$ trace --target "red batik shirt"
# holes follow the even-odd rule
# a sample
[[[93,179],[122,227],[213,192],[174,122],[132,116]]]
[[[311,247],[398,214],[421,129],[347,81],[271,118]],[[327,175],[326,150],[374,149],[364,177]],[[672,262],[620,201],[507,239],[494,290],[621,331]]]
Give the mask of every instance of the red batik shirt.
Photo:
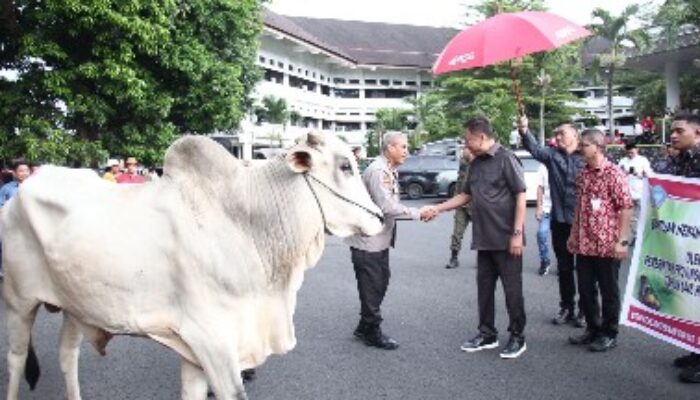
[[[625,209],[631,209],[633,205],[626,174],[617,166],[606,159],[600,167],[594,168],[587,165],[579,174],[576,181],[577,185],[577,200],[573,224],[571,232],[571,245],[569,249],[572,253],[589,256],[606,257],[614,257],[615,244],[619,241],[620,225],[620,212]]]

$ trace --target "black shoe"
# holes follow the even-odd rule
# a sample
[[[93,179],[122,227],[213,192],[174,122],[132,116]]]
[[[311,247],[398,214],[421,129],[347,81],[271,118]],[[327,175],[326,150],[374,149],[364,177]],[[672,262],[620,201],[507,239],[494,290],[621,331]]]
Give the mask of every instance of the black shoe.
[[[573,319],[574,319],[574,315],[573,311],[568,309],[562,308],[552,320],[553,325],[562,325],[567,323]]]
[[[453,269],[459,267],[458,254],[458,252],[453,250],[451,254],[451,257],[445,268],[449,269]]]
[[[541,276],[547,275],[549,273],[550,263],[549,261],[542,261],[540,267],[538,271],[538,274]]]
[[[676,358],[673,362],[673,365],[679,368],[686,368],[698,366],[700,365],[700,354],[696,353],[690,353],[690,354]]]
[[[353,334],[356,338],[363,339],[365,336],[367,330],[368,324],[362,320],[361,319]]]
[[[368,346],[375,347],[386,350],[396,350],[399,346],[398,342],[390,337],[382,333],[380,326],[371,326],[367,329],[362,341]]]
[[[255,379],[256,377],[256,369],[252,368],[250,369],[242,370],[241,375],[243,382],[249,382]]]
[[[586,321],[584,316],[582,312],[579,311],[575,318],[572,319],[571,322],[572,325],[577,328],[585,328],[586,326]]]
[[[497,336],[485,336],[480,333],[478,335],[461,345],[461,350],[467,352],[474,352],[487,349],[493,349],[499,347]]]
[[[522,336],[511,335],[506,345],[500,353],[500,357],[506,359],[514,359],[519,357],[525,351],[527,347],[525,342],[525,338]]]
[[[686,383],[700,383],[700,365],[695,365],[697,366],[685,368],[679,375],[680,380]]]
[[[616,347],[617,343],[617,339],[608,336],[602,335],[597,337],[594,342],[589,345],[588,349],[592,352],[604,352]]]
[[[571,336],[568,340],[570,344],[577,345],[589,345],[593,343],[596,339],[597,335],[592,332],[588,331],[587,330],[584,334],[576,336]]]

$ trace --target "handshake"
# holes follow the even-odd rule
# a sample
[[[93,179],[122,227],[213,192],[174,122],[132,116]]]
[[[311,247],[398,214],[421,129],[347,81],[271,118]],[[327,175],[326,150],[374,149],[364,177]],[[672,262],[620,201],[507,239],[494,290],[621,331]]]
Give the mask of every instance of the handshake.
[[[421,221],[426,222],[428,222],[434,219],[440,213],[436,207],[434,206],[425,206],[420,209],[420,217]]]

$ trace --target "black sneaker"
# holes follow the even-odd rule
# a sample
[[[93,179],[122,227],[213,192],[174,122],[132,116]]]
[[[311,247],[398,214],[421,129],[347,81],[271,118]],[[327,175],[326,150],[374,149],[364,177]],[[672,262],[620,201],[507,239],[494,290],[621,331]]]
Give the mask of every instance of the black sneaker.
[[[363,338],[363,342],[368,346],[375,347],[386,350],[396,350],[399,346],[398,342],[390,337],[384,334],[379,326],[369,326],[367,329]]]
[[[547,275],[549,273],[550,263],[549,261],[542,261],[540,267],[538,271],[538,274],[541,276]]]
[[[681,372],[679,376],[680,380],[686,383],[700,383],[700,365],[697,365],[693,367],[687,367]]]
[[[467,352],[474,352],[483,350],[488,349],[493,349],[499,347],[497,336],[485,336],[480,333],[460,346],[461,350]]]
[[[447,269],[451,269],[458,268],[459,266],[459,261],[457,257],[452,257],[446,265],[445,268]]]
[[[690,353],[690,354],[676,358],[673,362],[673,365],[679,368],[687,368],[696,366],[700,366],[700,354],[696,353]]]
[[[569,341],[570,344],[577,345],[589,345],[595,341],[597,335],[587,330],[584,334],[576,336],[569,337],[568,341]]]
[[[561,325],[565,324],[574,319],[574,315],[573,311],[565,308],[561,308],[555,317],[553,317],[552,322],[555,325]]]
[[[506,359],[513,359],[517,358],[524,352],[525,352],[527,347],[525,342],[525,338],[522,336],[511,335],[508,342],[505,346],[500,353],[500,357]]]
[[[617,339],[608,336],[602,335],[597,337],[595,341],[589,345],[588,349],[592,352],[604,352],[616,347],[617,343]]]

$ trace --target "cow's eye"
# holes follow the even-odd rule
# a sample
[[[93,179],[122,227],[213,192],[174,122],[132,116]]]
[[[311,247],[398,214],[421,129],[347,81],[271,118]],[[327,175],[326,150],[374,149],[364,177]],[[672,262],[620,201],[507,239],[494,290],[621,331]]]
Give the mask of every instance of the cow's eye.
[[[347,175],[353,175],[352,166],[349,161],[345,161],[340,164],[340,170]]]

